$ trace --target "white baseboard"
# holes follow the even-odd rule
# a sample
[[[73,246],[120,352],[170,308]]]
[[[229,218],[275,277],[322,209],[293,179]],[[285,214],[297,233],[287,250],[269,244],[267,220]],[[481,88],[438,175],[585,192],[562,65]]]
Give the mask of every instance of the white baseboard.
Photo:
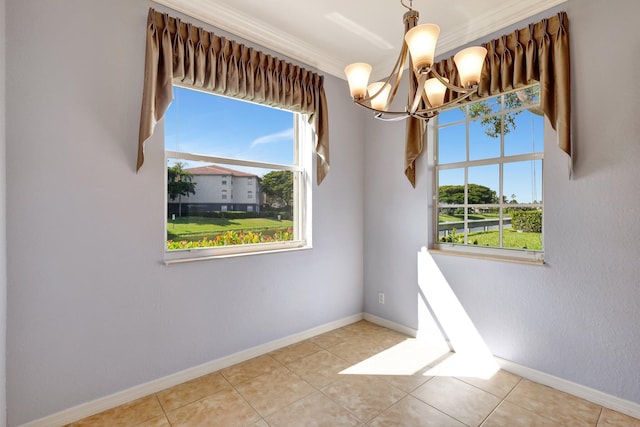
[[[316,327],[290,336],[261,345],[175,373],[165,377],[101,398],[62,411],[24,424],[20,427],[60,427],[131,401],[233,365],[262,355],[364,319],[387,328],[414,337],[418,334],[416,330],[370,314],[362,313]],[[573,382],[496,357],[497,362],[501,368],[527,379],[573,395],[610,409],[623,413],[636,418],[640,418],[640,404],[619,398]]]
[[[364,319],[370,322],[404,334],[414,338],[417,336],[418,331],[414,329],[388,320],[368,313],[364,313]]]
[[[510,372],[537,383],[548,386],[618,412],[640,419],[640,404],[614,396],[605,393],[549,374],[529,368],[507,360],[496,357],[496,360],[500,367],[506,371]]]
[[[125,390],[62,411],[21,425],[21,427],[60,427],[134,400],[199,377],[262,355],[347,325],[361,320],[365,317],[360,313],[270,342],[218,359]]]

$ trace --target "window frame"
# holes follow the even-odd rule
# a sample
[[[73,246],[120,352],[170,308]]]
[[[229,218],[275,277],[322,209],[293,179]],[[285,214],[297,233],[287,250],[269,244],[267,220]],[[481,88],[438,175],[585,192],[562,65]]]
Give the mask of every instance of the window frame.
[[[179,263],[226,258],[231,257],[279,252],[312,248],[312,152],[315,140],[314,132],[308,120],[308,114],[284,110],[292,114],[294,133],[293,161],[291,165],[256,161],[167,150],[163,131],[164,159],[164,191],[165,195],[164,222],[164,263],[168,265]],[[166,241],[168,223],[167,219],[168,195],[166,190],[167,184],[167,165],[169,159],[200,161],[225,166],[239,166],[260,168],[281,171],[291,171],[293,175],[293,192],[294,196],[293,209],[293,240],[274,242],[220,246],[203,248],[167,250]],[[224,97],[224,96],[200,90],[207,95]],[[252,102],[231,97],[226,98],[241,102]],[[175,85],[190,90],[198,90],[191,87]],[[266,108],[277,108],[260,104],[256,104]]]
[[[547,123],[543,116],[542,151],[505,156],[505,139],[504,126],[501,126],[500,139],[500,153],[498,157],[485,158],[476,160],[469,160],[470,146],[470,128],[469,123],[481,119],[478,117],[471,119],[466,109],[463,119],[447,123],[446,125],[465,123],[465,160],[443,164],[438,164],[439,132],[439,117],[429,123],[427,133],[433,142],[432,155],[433,175],[432,198],[433,202],[432,211],[433,218],[431,222],[432,234],[432,244],[430,250],[443,253],[481,258],[531,263],[536,264],[544,264],[544,229],[545,225],[544,216],[544,192],[545,180],[542,176],[541,200],[537,203],[519,203],[515,204],[505,203],[503,195],[504,187],[504,165],[510,163],[540,160],[544,170],[544,147]],[[499,242],[503,241],[503,227],[504,209],[514,207],[538,207],[542,209],[542,250],[536,250],[501,247],[477,246],[468,244],[468,232],[464,233],[465,243],[440,242],[439,211],[443,206],[439,203],[439,171],[450,169],[464,169],[465,203],[447,205],[447,207],[464,209],[464,223],[468,225],[468,208],[499,208]],[[487,165],[497,165],[499,169],[498,204],[468,204],[469,168]],[[493,112],[487,116],[499,114],[503,116],[511,112],[528,110],[525,106],[509,109],[504,108],[502,99],[499,113]],[[485,101],[504,95],[536,86],[532,85],[478,100]],[[469,103],[464,106],[473,105]]]

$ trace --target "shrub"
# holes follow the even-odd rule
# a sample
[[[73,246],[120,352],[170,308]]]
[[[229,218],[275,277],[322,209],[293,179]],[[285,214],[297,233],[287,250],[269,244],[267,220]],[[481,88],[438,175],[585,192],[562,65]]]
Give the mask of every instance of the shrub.
[[[522,210],[511,212],[512,226],[514,229],[526,232],[542,233],[542,211],[538,210],[530,210],[526,211]]]
[[[276,231],[273,235],[263,235],[262,232],[247,232],[232,230],[217,235],[212,239],[204,237],[200,240],[194,241],[183,240],[179,241],[167,240],[167,250],[202,248],[218,246],[238,245],[245,244],[253,244],[293,240],[293,230],[290,229],[285,231],[281,230]]]
[[[439,239],[441,242],[450,243],[464,243],[464,234],[462,233],[456,233],[456,228],[452,228],[452,231]]]

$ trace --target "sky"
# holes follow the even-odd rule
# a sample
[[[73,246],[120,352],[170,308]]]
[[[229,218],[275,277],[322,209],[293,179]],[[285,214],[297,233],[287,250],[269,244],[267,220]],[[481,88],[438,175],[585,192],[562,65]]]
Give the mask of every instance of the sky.
[[[165,116],[165,149],[173,151],[282,164],[293,164],[294,114],[290,112],[232,99],[174,86],[174,99]],[[186,167],[199,166],[198,162],[182,162],[187,163]],[[233,169],[248,170],[237,166],[228,166]]]
[[[294,113],[179,87],[174,87],[174,99],[165,116],[165,146],[167,150],[281,164],[293,164],[294,151],[293,136]],[[504,164],[504,194],[510,201],[513,194],[518,202],[525,203],[542,200],[542,162],[538,160]],[[440,164],[464,161],[467,155],[465,146],[466,126],[463,113],[458,107],[439,114],[438,119],[440,130],[438,152]],[[504,146],[505,155],[525,154],[532,151],[543,151],[543,117],[524,111],[517,115],[515,129],[505,135]],[[500,156],[500,140],[486,135],[479,121],[471,121],[470,126],[469,160],[477,160]],[[499,193],[499,169],[497,165],[469,167],[469,182],[489,187]],[[464,185],[464,168],[441,170],[439,177],[439,185]],[[262,176],[267,170],[229,166],[234,169],[242,170]],[[187,168],[203,165],[196,162],[183,162]],[[499,102],[491,101],[493,111],[500,111]]]

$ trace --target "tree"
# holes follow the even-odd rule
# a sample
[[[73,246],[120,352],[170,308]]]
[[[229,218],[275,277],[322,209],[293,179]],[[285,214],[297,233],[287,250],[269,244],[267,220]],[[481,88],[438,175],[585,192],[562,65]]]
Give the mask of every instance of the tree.
[[[502,122],[500,115],[489,116],[493,111],[491,104],[487,101],[479,101],[469,105],[469,116],[471,119],[480,118],[480,122],[484,128],[485,134],[492,138],[498,138],[501,134],[501,127],[504,126],[504,133],[505,135],[516,128],[515,119],[523,110],[506,113]],[[504,95],[504,109],[507,110],[523,106],[532,113],[538,115],[544,115],[539,104],[539,86],[535,86],[526,89],[513,92]]]
[[[496,192],[485,186],[476,184],[468,184],[468,204],[491,204],[499,202]],[[439,187],[439,202],[445,204],[464,204],[464,185],[446,185]]]
[[[290,171],[273,171],[264,175],[261,180],[261,190],[265,193],[268,198],[268,203],[271,205],[277,204],[281,206],[289,206],[293,204],[293,173]]]
[[[195,194],[195,187],[197,183],[192,182],[193,176],[191,173],[183,169],[184,164],[180,162],[176,162],[173,166],[168,167],[167,190],[169,199],[173,201],[178,197],[179,211],[179,216],[182,217],[181,206],[181,197],[191,194]]]

